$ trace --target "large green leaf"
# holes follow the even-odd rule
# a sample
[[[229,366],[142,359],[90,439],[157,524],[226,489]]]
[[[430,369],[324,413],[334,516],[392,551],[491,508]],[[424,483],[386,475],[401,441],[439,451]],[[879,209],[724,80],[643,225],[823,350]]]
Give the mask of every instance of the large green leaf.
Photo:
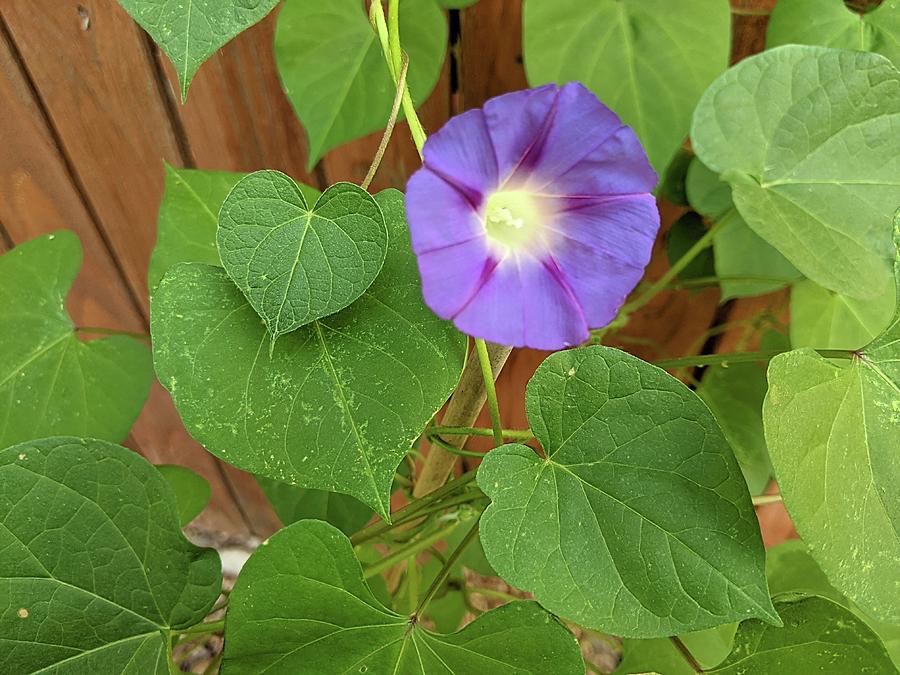
[[[125,438],[146,401],[153,376],[150,352],[139,340],[123,336],[113,336],[87,341],[79,340],[64,306],[66,296],[81,264],[82,254],[78,238],[69,231],[60,231],[24,243],[0,257],[0,447],[38,437],[63,434],[84,435],[115,441]]]
[[[489,453],[478,471],[478,484],[493,501],[481,519],[481,540],[489,562],[508,583],[530,592],[548,609],[583,625],[626,637],[654,637],[706,628],[751,616],[778,621],[770,602],[764,575],[764,555],[757,522],[741,471],[711,412],[693,392],[667,373],[628,354],[606,347],[591,347],[553,354],[541,364],[526,390],[526,407],[532,429],[548,455],[545,460],[524,445],[506,445]]]
[[[900,74],[887,59],[878,55],[804,46],[784,46],[746,59],[717,79],[704,95],[695,112],[692,133],[693,147],[703,162],[732,185],[735,205],[748,225],[789,259],[803,274],[823,286],[854,297],[872,297],[884,291],[890,282],[891,241],[889,220],[900,199]]]
[[[798,532],[833,586],[876,619],[900,623],[900,487],[900,456],[897,452],[900,412],[900,211],[894,225],[898,295],[897,312],[891,325],[847,364],[833,364],[810,349],[801,349],[776,356],[769,365],[769,391],[764,406],[765,432],[775,472],[786,507]]]
[[[415,258],[410,247],[401,193],[389,189],[376,197],[384,213],[391,242],[382,273],[361,298],[346,310],[281,337],[270,356],[266,327],[222,269],[196,264],[179,264],[167,274],[154,297],[152,313],[155,364],[161,381],[169,390],[190,433],[210,451],[242,469],[304,487],[347,493],[386,516],[394,471],[411,444],[457,385],[464,359],[465,337],[437,318],[423,305]]]
[[[802,276],[796,268],[773,247],[753,231],[734,209],[730,186],[695,157],[687,171],[686,190],[691,206],[709,219],[715,222],[727,217],[728,221],[714,234],[713,241],[715,272],[721,279],[720,284],[723,301],[733,298],[758,295],[771,292]]]
[[[157,226],[157,241],[151,256],[149,271],[149,287],[152,294],[169,268],[180,262],[200,262],[212,265],[221,265],[216,244],[216,233],[220,208],[233,187],[248,174],[176,168],[166,164],[165,190],[160,207]],[[321,193],[314,188],[299,183],[300,189],[308,203],[315,203]]]
[[[857,349],[864,346],[883,331],[890,322],[895,309],[895,294],[893,286],[889,286],[875,298],[862,300],[830,291],[809,280],[805,280],[795,285],[791,290],[790,307],[790,340],[794,348],[807,347],[822,349]],[[866,270],[860,270],[860,274],[865,274]]]
[[[384,217],[378,204],[370,194],[355,184],[343,182],[330,186],[310,208],[298,185],[289,177],[277,171],[259,171],[241,179],[229,194],[221,208],[217,233],[217,245],[222,263],[228,274],[265,322],[273,339],[347,307],[369,287],[382,268],[388,244]]]
[[[201,622],[217,598],[221,587],[220,563],[214,550],[196,548],[181,535],[175,496],[159,472],[137,454],[104,441],[60,437],[28,442],[0,451],[0,673],[128,673],[136,675],[168,673],[167,651],[170,632]]]
[[[621,675],[656,673],[664,675],[694,675],[695,671],[669,638],[655,638],[653,639],[624,639],[622,646],[622,659],[614,674]],[[727,624],[717,627],[697,632],[680,635],[680,639],[703,668],[711,668],[722,662],[731,651],[737,624]]]
[[[470,673],[581,675],[584,667],[575,638],[556,620],[533,603],[518,601],[487,613],[461,631],[446,636],[425,630],[420,624],[381,605],[363,579],[362,569],[347,538],[328,524],[318,521],[302,521],[280,530],[247,561],[232,593],[226,623],[225,674],[282,673],[293,675],[349,672],[409,674]]]
[[[798,592],[825,597],[845,607],[866,623],[878,634],[895,665],[900,667],[900,625],[876,621],[867,616],[853,603],[848,600],[833,587],[810,555],[804,543],[799,540],[789,540],[772,548],[767,551],[767,574],[769,581],[770,591],[773,595]]]
[[[642,142],[656,171],[661,175],[688,133],[692,112],[703,91],[728,65],[731,29],[729,3],[724,0],[525,0],[523,21],[523,43],[525,64],[529,83],[535,85],[553,82],[560,84],[574,80],[583,82],[633,128]]]
[[[280,12],[275,40],[275,55],[283,87],[309,136],[309,164],[310,168],[330,149],[384,127],[389,117],[396,89],[385,61],[380,43],[365,13],[363,3],[353,0],[330,0],[326,2],[289,0]],[[412,98],[417,105],[426,99],[438,80],[447,44],[447,24],[441,9],[434,0],[403,0],[399,19],[402,46],[410,58],[408,81]]]
[[[846,609],[828,599],[814,596],[780,596],[774,605],[784,623],[784,628],[775,628],[756,620],[744,621],[737,630],[733,652],[721,665],[705,672],[719,675],[743,675],[749,673],[820,673],[824,675],[887,675],[897,672],[877,635],[863,622]]]
[[[804,44],[855,50],[877,52],[892,60],[900,68],[900,0],[886,0],[880,6],[862,15],[849,9],[843,0],[779,0],[772,13],[768,25],[766,37],[767,47],[771,48],[787,44]]]
[[[318,519],[329,523],[348,535],[355,533],[372,517],[373,513],[369,507],[349,495],[321,490],[302,488],[258,475],[256,479],[283,524],[287,525],[304,519]]]
[[[201,65],[220,48],[243,31],[261,20],[278,4],[279,0],[118,0],[120,4],[150,35],[169,57],[175,66],[180,84],[182,102],[186,99],[189,84]]]

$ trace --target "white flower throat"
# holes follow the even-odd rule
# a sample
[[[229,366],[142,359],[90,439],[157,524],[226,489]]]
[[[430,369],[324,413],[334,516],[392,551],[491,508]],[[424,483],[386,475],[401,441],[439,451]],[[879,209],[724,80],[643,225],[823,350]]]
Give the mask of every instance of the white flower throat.
[[[531,247],[542,238],[536,236],[540,231],[545,218],[537,200],[528,192],[520,190],[494,192],[486,201],[483,215],[485,231],[491,243],[504,250],[520,250],[524,247]]]

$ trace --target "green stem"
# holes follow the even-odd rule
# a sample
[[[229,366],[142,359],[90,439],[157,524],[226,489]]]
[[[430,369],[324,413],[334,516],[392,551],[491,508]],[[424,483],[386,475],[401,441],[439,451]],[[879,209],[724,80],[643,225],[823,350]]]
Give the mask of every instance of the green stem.
[[[493,589],[469,586],[467,586],[467,592],[471,594],[477,594],[485,597],[508,601],[518,601],[523,599],[523,598],[501,591]]]
[[[761,17],[770,16],[772,11],[766,10],[758,10],[738,8],[732,7],[730,12],[734,15],[739,16]]]
[[[392,136],[393,131],[395,127],[401,104],[405,88],[409,62],[408,55],[402,54],[402,63],[395,96],[388,122],[380,143],[366,176],[360,186],[367,191],[380,165]]]
[[[680,638],[676,636],[671,636],[670,639],[685,660],[694,672],[698,673],[702,673],[704,672],[699,663]]]
[[[684,288],[703,287],[718,285],[724,282],[758,282],[787,284],[790,280],[781,277],[744,275],[723,275],[719,276],[698,277],[693,279],[674,281],[666,287],[675,290]]]
[[[478,529],[480,518],[476,518],[470,529],[460,543],[452,553],[445,561],[422,600],[414,612],[414,616],[419,616],[426,608],[450,573],[453,566],[467,547],[478,533]]]
[[[210,622],[197,624],[185,629],[171,631],[176,635],[199,634],[205,634],[218,633],[224,631],[225,625],[225,619]]]
[[[429,429],[428,436],[452,436],[456,435],[475,436],[493,436],[494,432],[493,429],[478,427],[454,427],[434,426]],[[535,438],[530,429],[519,430],[509,429],[501,429],[502,436],[506,439],[527,441]]]
[[[770,351],[743,352],[716,354],[693,356],[657,361],[653,364],[663,369],[671,369],[685,367],[699,367],[713,365],[721,365],[726,366],[733,363],[760,362],[768,361],[787,350],[768,350]],[[814,350],[823,358],[834,358],[851,359],[856,356],[856,352],[850,350],[828,349]]]
[[[485,341],[479,338],[475,338],[474,342],[476,351],[480,364],[487,400],[487,404],[489,411],[492,424],[493,436],[496,446],[503,445],[503,437],[499,406],[492,369]]]
[[[483,458],[486,454],[485,452],[470,451],[468,450],[458,448],[443,440],[440,436],[433,434],[429,434],[428,437],[431,442],[448,452],[455,455],[465,457]]]
[[[364,578],[368,579],[373,577],[390,568],[408,558],[426,550],[439,541],[443,540],[459,525],[458,521],[453,523],[407,545],[402,547],[366,569],[364,572]]]
[[[625,315],[633,313],[647,304],[661,291],[665,289],[692,260],[710,245],[714,236],[738,213],[732,207],[722,218],[711,227],[707,231],[693,246],[672,265],[668,271],[648,288],[635,300],[626,304],[619,313]]]
[[[125,336],[147,341],[151,340],[148,334],[108,328],[89,326],[79,326],[74,329],[78,333],[84,333],[102,335]]]
[[[761,495],[752,497],[752,503],[754,506],[758,506],[776,503],[780,503],[782,500],[782,496],[779,494],[773,494],[771,495]]]

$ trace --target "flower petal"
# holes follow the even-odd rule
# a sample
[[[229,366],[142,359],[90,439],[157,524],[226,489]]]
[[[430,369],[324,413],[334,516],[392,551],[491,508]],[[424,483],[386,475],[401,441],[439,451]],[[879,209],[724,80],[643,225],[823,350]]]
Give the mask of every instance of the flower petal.
[[[496,260],[491,256],[484,238],[480,238],[418,254],[417,259],[422,285],[422,292],[426,303],[435,314],[445,320],[453,318],[460,310],[468,304],[484,283],[496,266]]]
[[[558,89],[553,83],[542,87],[509,93],[491,99],[486,102],[483,109],[486,123],[497,158],[498,173],[501,181],[505,180],[522,161],[528,151],[542,137],[550,114],[557,100]]]
[[[589,332],[580,307],[567,287],[561,281],[557,273],[539,260],[525,256],[509,256],[499,264],[478,292],[454,319],[455,325],[463,332],[493,342],[510,346],[553,350],[579,344],[588,338]]]
[[[424,163],[426,167],[460,189],[472,203],[475,208],[479,207],[485,193],[494,190],[499,183],[496,158],[483,113],[480,109],[465,112],[452,118],[438,131],[429,137],[423,149]]]
[[[413,250],[419,254],[454,245],[476,238],[483,238],[485,234],[484,224],[470,202],[460,190],[426,168],[415,172],[408,182],[405,202]]]

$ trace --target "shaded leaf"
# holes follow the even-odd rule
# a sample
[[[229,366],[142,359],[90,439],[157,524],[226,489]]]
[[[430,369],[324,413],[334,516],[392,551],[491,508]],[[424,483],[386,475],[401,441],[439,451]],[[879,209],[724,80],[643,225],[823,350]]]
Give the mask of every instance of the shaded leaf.
[[[156,465],[157,469],[167,481],[175,495],[178,508],[179,522],[182,526],[186,525],[196,517],[209,503],[211,492],[209,483],[201,476],[185,467],[177,465]]]
[[[221,587],[220,563],[215,550],[195,547],[181,535],[175,496],[159,471],[135,453],[105,441],[59,437],[27,442],[0,452],[0,672],[122,673],[166,675],[169,632],[201,622],[217,598]]]
[[[118,0],[120,5],[143,27],[170,58],[175,67],[181,87],[181,100],[185,101],[189,85],[200,66],[219,49],[241,32],[260,21],[277,5],[279,0]]]
[[[669,263],[673,265],[693,246],[706,234],[707,230],[702,219],[697,213],[689,212],[683,215],[673,223],[667,234],[666,241],[666,250]],[[715,275],[714,256],[712,248],[707,248],[698,253],[694,258],[678,275],[679,279],[686,280],[711,277]]]
[[[525,0],[523,20],[523,51],[528,82],[532,85],[581,81],[635,130],[657,172],[661,175],[687,135],[692,112],[703,91],[728,65],[731,26],[729,3],[724,0],[560,0]]]
[[[287,2],[280,13],[275,39],[275,56],[283,87],[309,136],[309,165],[310,169],[329,149],[383,128],[389,117],[396,89],[385,61],[380,43],[366,15],[363,4],[354,0],[330,0],[326,2]],[[426,99],[436,84],[444,58],[447,42],[447,25],[442,10],[434,0],[403,0],[399,21],[402,47],[409,55],[408,83],[413,101],[419,104]]]
[[[883,57],[871,54],[795,45],[774,49],[746,59],[718,78],[702,97],[694,116],[691,140],[699,158],[731,184],[736,208],[749,226],[784,255],[801,273],[823,286],[850,296],[870,298],[884,291],[890,281],[890,219],[900,199],[900,132],[900,73]],[[871,274],[859,275],[860,269],[871,270]]]
[[[410,247],[401,193],[389,189],[376,197],[384,213],[391,242],[382,273],[362,297],[346,310],[282,337],[269,356],[267,331],[256,313],[221,269],[195,264],[178,265],[167,274],[153,299],[152,324],[155,364],[162,383],[168,388],[188,429],[195,438],[217,456],[248,471],[299,486],[349,494],[386,516],[391,483],[398,463],[458,383],[464,357],[466,339],[449,324],[438,319],[423,305],[416,263]]]
[[[150,351],[140,340],[119,335],[84,341],[78,338],[64,304],[83,258],[77,236],[70,231],[59,231],[21,244],[0,257],[0,422],[0,448],[32,438],[63,434],[83,435],[119,442],[125,438],[145,403],[153,377]]]
[[[330,525],[317,521],[302,521],[280,530],[247,561],[232,593],[226,624],[225,673],[282,673],[294,675],[345,672],[415,674],[484,672],[580,675],[584,670],[576,639],[557,621],[534,603],[517,602],[487,613],[461,631],[448,635],[433,633],[380,604],[363,579],[362,570],[346,537]]]
[[[259,171],[241,179],[229,194],[221,208],[217,233],[217,247],[225,270],[265,322],[273,339],[347,307],[369,287],[382,268],[387,248],[387,232],[381,210],[370,193],[351,183],[338,183],[328,188],[313,206],[309,207],[298,185],[289,177],[277,171]]]
[[[546,460],[524,445],[507,445],[489,452],[478,471],[478,484],[492,500],[481,520],[481,540],[489,562],[508,583],[530,592],[551,611],[586,626],[625,637],[654,637],[706,628],[753,615],[776,622],[764,579],[764,555],[757,522],[741,471],[711,412],[693,392],[667,373],[628,354],[606,347],[590,347],[553,354],[542,363],[526,388],[526,407],[531,428],[547,453]]]
[[[640,673],[656,672],[666,675],[694,675],[695,672],[669,638],[642,639],[627,639],[622,642],[622,660],[614,675],[628,675]],[[731,651],[737,624],[728,624],[696,632],[683,634],[679,637],[700,665],[705,669],[712,668],[722,662]]]
[[[373,517],[372,509],[349,495],[321,490],[303,488],[261,476],[256,476],[257,481],[283,524],[287,525],[304,519],[318,519],[329,523],[348,535],[355,533]]]

